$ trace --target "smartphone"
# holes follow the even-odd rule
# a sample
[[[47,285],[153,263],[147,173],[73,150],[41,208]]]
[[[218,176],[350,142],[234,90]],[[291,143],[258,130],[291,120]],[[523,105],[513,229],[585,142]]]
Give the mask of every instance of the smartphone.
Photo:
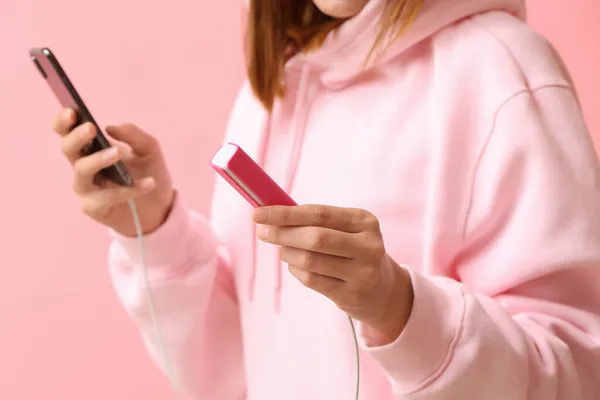
[[[221,147],[216,153],[211,161],[211,165],[216,172],[223,178],[241,195],[254,207],[272,206],[275,205],[294,206],[298,204],[244,151],[237,144],[229,143]]]
[[[94,119],[54,54],[47,48],[34,48],[29,50],[29,54],[32,61],[40,74],[46,81],[63,108],[71,108],[75,110],[77,114],[77,121],[75,126],[88,122],[92,123],[96,127],[97,134],[91,143],[82,150],[82,155],[88,155],[107,148],[111,146],[109,142]],[[133,180],[123,163],[119,161],[112,166],[104,169],[101,172],[102,177],[123,186],[133,186]]]

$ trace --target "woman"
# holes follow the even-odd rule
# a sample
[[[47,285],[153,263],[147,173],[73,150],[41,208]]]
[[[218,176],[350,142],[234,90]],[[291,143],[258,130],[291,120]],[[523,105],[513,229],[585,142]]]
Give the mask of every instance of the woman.
[[[75,113],[66,109],[53,124],[75,171],[75,190],[87,215],[112,229],[115,238],[110,250],[110,266],[119,297],[141,331],[150,353],[159,360],[159,346],[138,274],[141,262],[127,200],[136,199],[146,237],[151,282],[167,347],[178,383],[195,398],[205,400],[353,399],[355,367],[346,313],[355,320],[362,353],[361,399],[591,400],[600,398],[600,220],[598,165],[571,80],[551,46],[522,22],[524,12],[521,0],[299,0],[288,2],[254,0],[250,3],[247,47],[248,77],[233,110],[225,141],[239,143],[298,203],[315,205],[256,209],[255,213],[225,182],[216,183],[211,220],[188,210],[175,191],[156,139],[131,124],[106,129],[120,146],[80,159],[80,150],[96,134],[88,124],[73,129]],[[134,188],[119,188],[93,179],[99,170],[122,159],[138,179]]]

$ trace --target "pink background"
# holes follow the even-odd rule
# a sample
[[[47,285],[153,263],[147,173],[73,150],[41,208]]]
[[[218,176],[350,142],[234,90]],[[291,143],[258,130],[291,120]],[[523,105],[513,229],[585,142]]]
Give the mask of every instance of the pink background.
[[[105,267],[106,232],[80,215],[76,199],[70,192],[70,171],[59,150],[58,141],[48,126],[58,106],[28,59],[27,49],[34,46],[52,46],[100,123],[135,122],[160,137],[181,193],[201,210],[207,210],[212,174],[207,162],[219,144],[230,106],[242,77],[240,37],[240,1],[54,0],[0,0],[0,118],[3,149],[0,158],[1,189],[0,229],[0,398],[26,400],[46,398],[66,400],[83,399],[91,400],[172,399],[166,381],[147,358],[135,330],[114,298]],[[600,59],[600,3],[596,0],[560,1],[530,0],[530,22],[556,44],[574,75],[590,127],[600,144],[600,76],[597,72]]]

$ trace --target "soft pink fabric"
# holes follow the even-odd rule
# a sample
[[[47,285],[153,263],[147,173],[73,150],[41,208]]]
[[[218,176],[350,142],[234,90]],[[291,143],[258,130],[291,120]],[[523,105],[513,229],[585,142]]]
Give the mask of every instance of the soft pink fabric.
[[[600,200],[598,165],[568,74],[547,42],[524,24],[520,0],[430,0],[412,30],[396,42],[378,64],[360,71],[372,40],[384,0],[372,0],[360,15],[348,22],[317,52],[292,58],[287,69],[288,92],[269,119],[245,84],[232,113],[226,140],[240,144],[299,202],[366,208],[379,217],[388,253],[411,270],[415,294],[414,308],[406,329],[394,343],[378,348],[360,324],[362,355],[361,400],[417,399],[422,400],[591,400],[600,398]],[[301,286],[279,261],[277,249],[254,239],[249,205],[220,179],[216,185],[211,219],[187,211],[180,199],[165,225],[147,237],[151,275],[161,323],[179,383],[198,400],[352,400],[355,374],[352,339],[345,315],[326,298]],[[118,296],[139,327],[151,354],[157,356],[155,334],[144,297],[136,240],[116,236],[109,257]]]

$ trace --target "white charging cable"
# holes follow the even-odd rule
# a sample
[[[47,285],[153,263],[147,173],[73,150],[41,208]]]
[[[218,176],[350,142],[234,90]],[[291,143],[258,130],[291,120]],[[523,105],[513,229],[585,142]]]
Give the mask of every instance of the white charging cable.
[[[146,251],[144,241],[144,236],[140,220],[134,200],[129,200],[128,204],[131,211],[139,245],[140,257],[146,297],[149,308],[155,329],[159,350],[163,359],[164,368],[171,385],[176,400],[183,400],[175,378],[174,370],[167,352],[165,343],[155,306],[151,290],[148,273],[146,258]],[[360,374],[360,361],[358,340],[355,327],[352,318],[348,317],[353,337],[355,353],[356,373],[355,400],[359,400]]]
[[[355,400],[359,400],[360,378],[360,360],[359,347],[357,335],[353,320],[349,315],[348,317],[354,342],[355,356],[356,372],[355,395]]]
[[[148,274],[144,236],[140,220],[134,200],[129,200],[128,204],[131,211],[139,245],[140,257],[146,297],[151,316],[154,326],[160,353],[163,359],[163,363],[166,374],[170,382],[176,400],[183,400],[176,381],[174,371],[167,352],[165,343],[155,306]]]

